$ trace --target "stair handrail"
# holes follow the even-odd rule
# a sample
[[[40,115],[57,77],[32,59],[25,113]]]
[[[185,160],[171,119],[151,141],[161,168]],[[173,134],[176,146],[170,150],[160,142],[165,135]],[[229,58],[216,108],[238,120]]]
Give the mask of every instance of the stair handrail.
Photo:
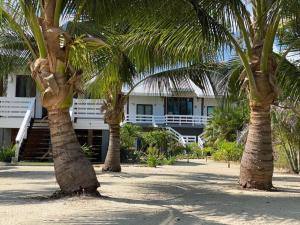
[[[175,134],[175,136],[177,140],[178,141],[185,146],[186,146],[186,142],[183,136],[178,132],[171,127],[166,127],[166,129],[172,133],[174,136]]]
[[[15,147],[15,158],[12,160],[18,161],[20,149],[22,145],[23,141],[27,136],[28,127],[30,126],[30,122],[32,118],[34,115],[35,98],[31,98],[31,100],[26,112],[24,118],[22,122],[19,130],[16,137],[15,142],[16,142]]]

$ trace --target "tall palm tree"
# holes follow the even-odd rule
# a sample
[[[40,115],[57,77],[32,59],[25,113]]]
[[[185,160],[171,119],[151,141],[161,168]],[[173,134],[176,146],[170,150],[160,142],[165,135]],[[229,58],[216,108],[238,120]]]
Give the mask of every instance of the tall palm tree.
[[[190,67],[184,63],[178,68],[178,61],[172,59],[172,56],[159,51],[155,51],[152,46],[142,46],[142,51],[145,53],[140,55],[138,50],[136,53],[134,48],[125,45],[126,41],[132,34],[133,29],[128,22],[119,22],[118,26],[103,26],[93,27],[89,26],[85,23],[81,24],[81,28],[91,36],[100,37],[105,43],[105,47],[100,49],[93,57],[95,66],[88,81],[87,90],[93,97],[105,99],[102,107],[105,122],[109,125],[110,136],[108,150],[104,165],[102,171],[121,172],[120,157],[120,124],[124,119],[124,109],[130,94],[136,86],[144,82],[148,88],[155,88],[158,90],[171,85],[177,87],[180,82],[186,82],[188,77],[191,77],[200,71],[198,67]],[[122,89],[125,85],[129,91],[125,94]],[[207,82],[201,83],[206,86]],[[184,65],[188,68],[183,67]]]
[[[31,75],[35,82],[40,93],[40,100],[42,104],[48,111],[49,124],[52,146],[55,173],[57,181],[62,191],[67,194],[71,194],[77,192],[95,193],[99,185],[94,169],[90,162],[85,158],[73,128],[69,113],[69,109],[72,104],[73,96],[79,89],[82,72],[79,68],[72,65],[73,59],[80,55],[80,49],[75,37],[72,37],[72,29],[69,33],[61,28],[60,24],[64,19],[69,20],[79,20],[84,11],[85,1],[43,0],[28,0],[10,1],[1,1],[0,7],[1,15],[0,23],[1,25],[1,31],[20,41],[23,48],[28,53],[26,56],[30,61],[30,65]],[[82,41],[80,43],[93,48],[100,48],[103,44],[101,41],[80,37]],[[4,46],[2,41],[2,50],[12,49],[16,46]]]
[[[270,108],[272,103],[277,99],[279,87],[291,81],[290,76],[293,74],[279,73],[286,54],[281,55],[275,54],[274,47],[278,29],[282,22],[297,20],[300,6],[299,0],[253,0],[249,1],[239,0],[218,0],[214,1],[208,0],[179,0],[171,1],[167,0],[147,18],[147,26],[137,29],[140,33],[132,37],[128,44],[137,43],[148,45],[156,42],[156,48],[172,53],[183,60],[191,62],[196,61],[204,45],[221,50],[221,53],[231,51],[239,56],[239,65],[233,71],[235,75],[239,70],[240,76],[236,76],[236,80],[242,81],[242,87],[246,88],[250,106],[250,123],[247,141],[241,162],[240,175],[240,185],[245,188],[254,188],[268,190],[272,188],[273,165],[273,157],[271,133]],[[299,95],[299,78],[291,87],[294,94]],[[152,6],[157,7],[161,1],[152,1]]]

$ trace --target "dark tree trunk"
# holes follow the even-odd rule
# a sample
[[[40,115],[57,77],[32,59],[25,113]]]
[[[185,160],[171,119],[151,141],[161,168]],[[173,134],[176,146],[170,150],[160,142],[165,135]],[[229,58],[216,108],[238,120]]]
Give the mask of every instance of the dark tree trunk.
[[[48,110],[49,123],[52,147],[54,164],[56,178],[59,185],[62,191],[67,194],[70,194],[78,192],[81,193],[83,192],[92,194],[97,193],[97,188],[99,187],[99,183],[96,177],[96,175],[93,167],[86,157],[85,157],[77,140],[77,138],[73,128],[68,109],[55,109],[53,110]]]
[[[249,130],[246,144],[241,163],[240,174],[240,185],[244,188],[252,188],[266,190],[270,190],[272,187],[273,165],[273,152],[272,148],[271,127],[270,111],[270,107],[251,107],[251,116]]]
[[[102,169],[104,171],[119,172],[121,171],[120,158],[120,125],[118,124],[109,124],[109,128],[110,134],[109,139],[109,143],[107,155],[105,161],[105,163]]]

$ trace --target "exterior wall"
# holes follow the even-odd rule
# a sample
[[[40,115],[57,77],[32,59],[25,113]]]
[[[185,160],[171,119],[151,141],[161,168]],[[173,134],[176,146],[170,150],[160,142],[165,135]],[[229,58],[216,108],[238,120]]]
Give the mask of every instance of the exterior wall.
[[[9,97],[15,97],[16,91],[16,75],[10,75],[8,76],[7,87],[7,91],[6,96]]]
[[[216,98],[205,98],[204,101],[204,116],[207,116],[207,106],[215,106],[215,108],[218,104],[217,100],[218,101]]]
[[[130,96],[129,99],[129,113],[127,113],[127,109],[125,107],[125,110],[126,114],[130,114],[131,116],[135,116],[136,114],[136,110],[137,104],[148,104],[153,105],[153,115],[164,115],[164,97],[154,96]]]
[[[127,105],[125,108],[125,113],[135,117],[136,114],[136,110],[137,104],[149,104],[153,105],[153,115],[164,115],[164,97],[152,96],[130,96],[129,99],[129,112],[127,112]],[[217,106],[217,100],[214,98],[206,98],[202,99],[201,97],[193,97],[193,115],[201,116],[202,114],[202,101],[204,101],[203,117],[207,115],[207,106]]]

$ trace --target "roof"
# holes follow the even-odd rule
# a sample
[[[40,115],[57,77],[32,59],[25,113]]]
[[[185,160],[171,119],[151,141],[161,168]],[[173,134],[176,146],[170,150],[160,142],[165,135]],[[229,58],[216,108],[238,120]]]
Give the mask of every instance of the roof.
[[[166,85],[153,84],[149,85],[150,84],[146,81],[142,82],[133,89],[130,94],[132,96],[165,96],[198,97],[215,97],[212,86],[210,84],[205,90],[196,85],[191,79],[187,79],[189,80],[179,83],[176,88],[170,81],[171,84],[167,88]],[[127,85],[123,87],[123,93],[127,93],[132,89]]]

